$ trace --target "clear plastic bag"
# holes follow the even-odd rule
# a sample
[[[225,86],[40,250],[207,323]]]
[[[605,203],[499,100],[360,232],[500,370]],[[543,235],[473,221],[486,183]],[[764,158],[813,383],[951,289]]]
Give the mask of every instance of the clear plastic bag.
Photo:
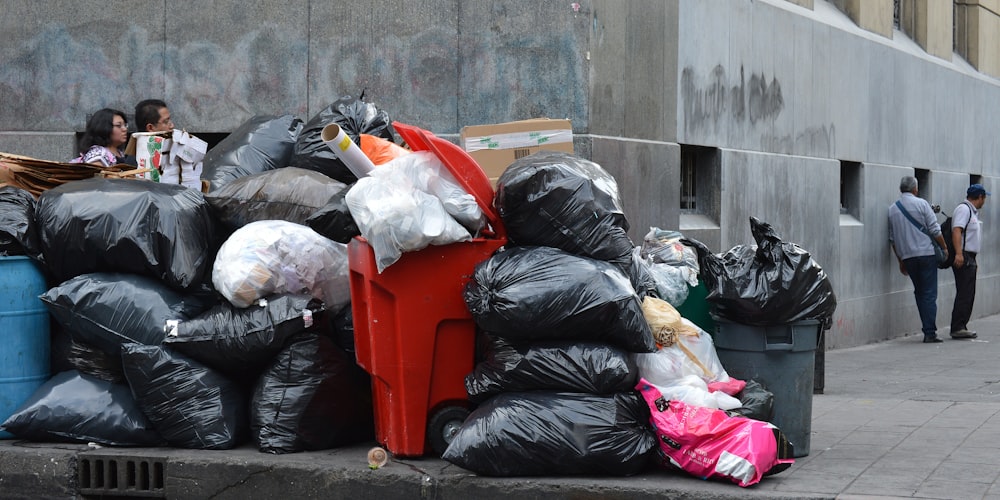
[[[327,309],[336,312],[350,302],[347,250],[346,245],[321,236],[309,227],[285,221],[270,220],[252,222],[234,232],[221,247],[215,260],[212,277],[216,290],[236,307],[247,307],[259,299],[275,293],[305,293],[323,301]]]
[[[400,157],[373,170],[370,175],[359,180],[348,192],[345,199],[361,233],[372,247],[376,258],[376,266],[380,273],[400,258],[403,252],[416,251],[431,245],[443,245],[470,240],[485,224],[485,216],[473,197],[460,187],[435,154],[428,152],[415,152]]]

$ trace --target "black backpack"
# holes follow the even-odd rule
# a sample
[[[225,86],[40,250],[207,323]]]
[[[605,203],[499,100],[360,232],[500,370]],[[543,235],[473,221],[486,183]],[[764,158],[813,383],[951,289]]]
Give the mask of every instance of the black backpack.
[[[941,223],[940,227],[945,240],[948,251],[948,256],[946,260],[938,264],[939,269],[946,269],[952,267],[954,261],[956,249],[955,249],[952,236],[952,217],[948,216],[943,223]],[[963,243],[963,250],[965,245],[965,232],[967,227],[967,226],[962,228]],[[970,221],[971,219],[971,206],[970,208]]]

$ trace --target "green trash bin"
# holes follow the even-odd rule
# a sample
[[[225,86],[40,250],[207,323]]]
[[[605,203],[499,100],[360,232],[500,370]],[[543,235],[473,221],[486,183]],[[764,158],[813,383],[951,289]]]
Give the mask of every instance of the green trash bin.
[[[689,287],[689,292],[687,297],[681,305],[676,308],[679,314],[693,323],[706,332],[711,333],[715,331],[715,323],[711,314],[711,305],[706,299],[708,292],[707,288],[700,279],[697,287]]]
[[[780,429],[794,446],[794,458],[809,455],[814,384],[815,354],[822,325],[820,321],[811,320],[801,321],[785,325],[763,327],[745,325],[714,317],[716,326],[713,339],[720,362],[730,376],[745,381],[756,380],[774,395],[774,416],[772,423]]]

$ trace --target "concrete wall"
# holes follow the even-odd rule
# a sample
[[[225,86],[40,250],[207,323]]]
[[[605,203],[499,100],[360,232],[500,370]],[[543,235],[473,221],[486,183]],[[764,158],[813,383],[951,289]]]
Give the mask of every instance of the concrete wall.
[[[886,241],[885,209],[898,195],[898,179],[919,169],[928,173],[920,193],[949,210],[961,200],[973,174],[993,190],[1000,189],[1000,139],[994,128],[1000,105],[1000,83],[961,60],[931,55],[903,33],[876,34],[885,21],[881,2],[826,1],[744,0],[621,0],[461,2],[457,0],[342,2],[291,0],[287,2],[165,0],[161,2],[8,0],[0,18],[0,150],[49,159],[71,158],[74,132],[82,130],[87,114],[107,105],[129,111],[140,98],[161,97],[169,102],[178,125],[194,133],[229,132],[254,114],[294,114],[306,120],[342,95],[364,95],[394,118],[454,139],[462,126],[544,116],[572,119],[578,153],[601,164],[617,178],[635,242],[653,226],[680,230],[719,252],[750,242],[749,215],[771,223],[782,237],[809,250],[831,278],[839,300],[834,328],[827,334],[827,347],[853,346],[920,331],[909,280],[899,273]],[[681,212],[679,191],[683,152],[689,145],[714,148],[708,186],[712,208],[704,213]],[[975,317],[1000,312],[1000,265],[987,249],[981,260]],[[840,162],[860,166],[850,214],[840,214]],[[939,326],[946,329],[953,292],[951,273],[941,272]],[[991,199],[983,210],[984,221],[998,220],[1000,209]],[[986,249],[1000,247],[1000,234],[986,226]]]

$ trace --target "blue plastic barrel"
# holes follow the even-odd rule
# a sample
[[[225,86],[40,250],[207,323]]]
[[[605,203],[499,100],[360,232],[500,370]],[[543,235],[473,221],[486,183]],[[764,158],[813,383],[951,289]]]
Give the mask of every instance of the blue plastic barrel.
[[[38,266],[32,259],[24,256],[0,256],[0,424],[13,414],[50,376],[50,337],[48,312],[39,296],[45,293],[47,289],[45,278]],[[0,432],[0,439],[9,439],[15,436],[5,432]]]

